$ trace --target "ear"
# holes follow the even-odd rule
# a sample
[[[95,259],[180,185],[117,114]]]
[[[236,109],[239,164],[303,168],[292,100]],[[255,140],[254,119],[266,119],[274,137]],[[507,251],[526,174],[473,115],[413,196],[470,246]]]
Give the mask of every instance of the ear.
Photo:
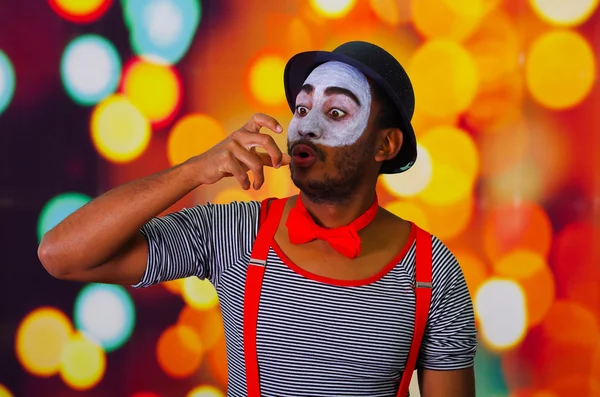
[[[399,152],[403,142],[403,134],[399,128],[390,128],[382,130],[379,141],[379,144],[376,151],[375,158],[376,161],[381,162],[394,158]]]

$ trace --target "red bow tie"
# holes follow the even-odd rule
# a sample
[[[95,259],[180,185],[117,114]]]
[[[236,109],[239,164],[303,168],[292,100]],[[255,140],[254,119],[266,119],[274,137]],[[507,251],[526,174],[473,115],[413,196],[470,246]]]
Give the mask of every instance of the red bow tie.
[[[290,242],[294,244],[304,244],[317,239],[326,241],[337,251],[341,254],[351,259],[355,258],[360,254],[361,242],[358,231],[364,228],[375,218],[378,208],[377,196],[370,208],[358,218],[348,225],[332,229],[324,228],[316,224],[304,206],[299,196],[295,205],[291,210],[286,221]]]

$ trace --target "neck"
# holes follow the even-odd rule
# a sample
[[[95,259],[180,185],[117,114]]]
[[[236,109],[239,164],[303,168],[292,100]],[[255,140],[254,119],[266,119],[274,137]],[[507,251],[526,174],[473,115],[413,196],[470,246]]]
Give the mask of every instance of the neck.
[[[355,193],[342,202],[334,203],[322,203],[311,201],[304,193],[300,193],[303,205],[313,218],[318,225],[327,228],[334,228],[344,226],[349,224],[366,212],[373,203],[376,193],[374,188],[367,191]]]

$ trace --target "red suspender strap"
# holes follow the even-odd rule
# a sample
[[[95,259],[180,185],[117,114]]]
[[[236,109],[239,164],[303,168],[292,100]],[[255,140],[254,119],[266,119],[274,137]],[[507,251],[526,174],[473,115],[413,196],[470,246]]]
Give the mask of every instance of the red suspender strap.
[[[431,298],[432,288],[432,236],[424,230],[417,228],[416,239],[416,272],[415,299],[416,303],[415,316],[414,335],[397,396],[402,397],[407,396],[411,378],[415,368],[420,349],[421,343],[427,322]]]
[[[258,233],[254,244],[247,270],[244,297],[243,328],[247,393],[247,397],[260,397],[260,383],[257,357],[256,336],[260,298],[267,257],[274,235],[278,227],[285,204],[287,199],[271,200],[263,200],[261,205],[259,227]]]

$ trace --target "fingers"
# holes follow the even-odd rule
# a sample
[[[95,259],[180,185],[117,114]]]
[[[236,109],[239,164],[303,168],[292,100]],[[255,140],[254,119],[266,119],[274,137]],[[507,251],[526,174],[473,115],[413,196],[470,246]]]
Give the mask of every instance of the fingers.
[[[264,182],[264,177],[263,162],[259,156],[255,152],[247,150],[241,146],[235,143],[232,145],[231,152],[236,160],[237,159],[239,165],[244,166],[253,173],[254,177],[253,188],[256,190],[260,189]],[[250,186],[248,181],[247,185],[241,185],[245,190]],[[247,174],[245,171],[244,173],[247,180]]]
[[[276,133],[281,133],[283,130],[282,126],[279,124],[277,120],[272,117],[265,114],[260,113],[256,113],[246,124],[244,127],[247,131],[258,133],[262,127],[265,127]]]
[[[273,138],[269,135],[241,130],[238,130],[232,134],[232,139],[246,149],[251,149],[257,147],[261,147],[268,153],[271,158],[271,166],[278,168],[282,165],[283,154],[275,142]]]
[[[271,156],[267,153],[257,153],[258,158],[259,157],[261,162],[266,166],[274,167]],[[291,162],[291,157],[288,153],[283,153],[282,156],[281,166],[289,165]]]

